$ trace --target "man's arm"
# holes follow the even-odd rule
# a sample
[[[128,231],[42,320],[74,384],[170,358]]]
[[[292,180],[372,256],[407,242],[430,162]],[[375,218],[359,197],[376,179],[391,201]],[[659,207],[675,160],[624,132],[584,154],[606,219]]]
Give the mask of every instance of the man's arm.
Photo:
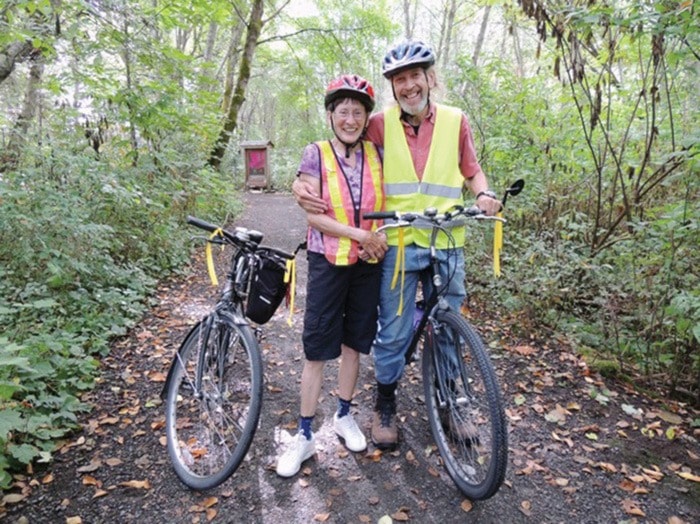
[[[487,215],[492,216],[499,212],[501,208],[501,201],[481,193],[489,190],[488,183],[483,171],[479,170],[472,178],[465,180],[465,184],[472,192],[476,199],[476,205]]]
[[[481,193],[490,190],[487,179],[478,162],[470,126],[465,115],[463,113],[462,118],[460,134],[460,169],[465,179],[465,185],[472,193],[476,199],[476,205],[486,214],[490,216],[494,215],[500,210],[501,206],[500,201]]]
[[[355,241],[360,245],[362,253],[361,258],[366,258],[382,260],[387,250],[386,236],[382,233],[377,233],[348,225],[342,224],[332,217],[324,213],[312,212],[307,211],[307,220],[310,226],[327,235],[338,237],[346,237]],[[317,194],[320,191],[319,180],[303,173],[299,175],[298,181],[312,192]]]
[[[313,213],[317,214],[321,213],[325,213],[327,209],[327,205],[313,185],[304,179],[304,175],[302,174],[293,182],[292,187],[293,194],[296,200],[298,205],[308,213]]]

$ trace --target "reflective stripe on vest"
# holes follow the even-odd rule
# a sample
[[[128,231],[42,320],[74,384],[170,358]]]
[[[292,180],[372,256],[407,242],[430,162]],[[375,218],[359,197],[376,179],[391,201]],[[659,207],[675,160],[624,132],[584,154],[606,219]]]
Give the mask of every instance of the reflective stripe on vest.
[[[422,211],[429,207],[437,208],[438,212],[443,212],[455,204],[463,204],[462,192],[464,178],[459,168],[459,142],[462,114],[458,109],[436,104],[435,124],[427,161],[422,180],[419,182],[405,135],[404,127],[400,119],[400,108],[396,106],[385,111],[384,164],[384,175],[387,210],[395,210],[405,212]],[[404,240],[406,244],[414,243],[422,247],[429,247],[430,227],[405,227]],[[464,245],[464,226],[456,224],[450,231],[453,236],[457,247]],[[440,249],[450,248],[446,234],[439,234],[435,245]],[[387,232],[389,245],[398,245],[398,231],[390,228]]]
[[[384,205],[384,194],[382,188],[382,179],[381,160],[375,146],[369,142],[363,142],[363,162],[361,198],[359,213],[360,224],[356,224],[356,220],[354,204],[348,181],[337,159],[334,151],[329,141],[315,143],[319,147],[321,162],[321,188],[322,196],[328,204],[328,214],[340,223],[369,231],[377,228],[377,221],[362,219],[362,213],[382,210]],[[354,264],[358,259],[359,244],[347,237],[338,237],[322,234],[325,257],[332,264],[342,266]]]

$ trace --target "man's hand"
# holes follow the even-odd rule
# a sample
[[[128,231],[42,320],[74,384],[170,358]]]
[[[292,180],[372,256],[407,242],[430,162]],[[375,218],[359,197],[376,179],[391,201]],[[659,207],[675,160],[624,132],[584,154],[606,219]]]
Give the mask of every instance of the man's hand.
[[[388,249],[388,246],[386,240],[386,236],[383,232],[379,233],[366,231],[364,240],[360,242],[360,250],[359,255],[362,260],[366,260],[375,259],[381,261],[384,257]]]
[[[292,189],[293,193],[298,205],[303,208],[306,212],[320,214],[326,212],[327,208],[326,202],[317,194],[309,184],[298,178],[293,182]]]
[[[475,201],[478,208],[482,210],[487,216],[494,216],[501,210],[502,206],[501,201],[496,198],[492,198],[488,196],[483,195]]]

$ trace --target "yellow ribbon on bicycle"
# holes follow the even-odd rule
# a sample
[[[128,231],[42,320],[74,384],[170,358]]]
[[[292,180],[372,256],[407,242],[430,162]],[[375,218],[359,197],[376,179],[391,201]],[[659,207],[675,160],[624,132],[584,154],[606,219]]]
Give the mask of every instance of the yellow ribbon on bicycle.
[[[295,292],[296,284],[296,265],[295,258],[286,261],[286,265],[284,278],[284,282],[290,284],[289,307],[289,314],[287,320],[288,326],[292,327],[292,319],[294,311]]]
[[[398,305],[397,316],[401,316],[403,309],[403,300],[405,276],[405,252],[404,229],[401,227],[398,228],[398,238],[397,257],[395,262],[395,266],[391,284],[391,289],[394,290],[398,279],[399,271],[401,275],[401,282],[399,306]]]
[[[211,247],[211,244],[214,239],[220,236],[223,237],[223,231],[221,228],[217,228],[210,236],[206,244],[205,250],[207,267],[211,282],[214,287],[218,286],[218,281],[214,265]],[[222,247],[223,250],[223,244]]]
[[[495,277],[501,277],[500,257],[503,243],[503,225],[500,220],[496,220],[494,224],[493,254],[493,269]],[[502,218],[502,211],[496,214],[496,218]]]

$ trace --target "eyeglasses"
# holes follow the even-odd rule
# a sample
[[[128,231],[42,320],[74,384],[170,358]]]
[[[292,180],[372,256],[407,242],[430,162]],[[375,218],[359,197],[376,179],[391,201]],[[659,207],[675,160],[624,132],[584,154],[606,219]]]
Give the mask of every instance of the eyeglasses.
[[[332,112],[338,117],[343,120],[347,120],[351,117],[358,121],[363,120],[366,116],[366,112],[359,110],[355,110],[351,111],[344,109]]]

